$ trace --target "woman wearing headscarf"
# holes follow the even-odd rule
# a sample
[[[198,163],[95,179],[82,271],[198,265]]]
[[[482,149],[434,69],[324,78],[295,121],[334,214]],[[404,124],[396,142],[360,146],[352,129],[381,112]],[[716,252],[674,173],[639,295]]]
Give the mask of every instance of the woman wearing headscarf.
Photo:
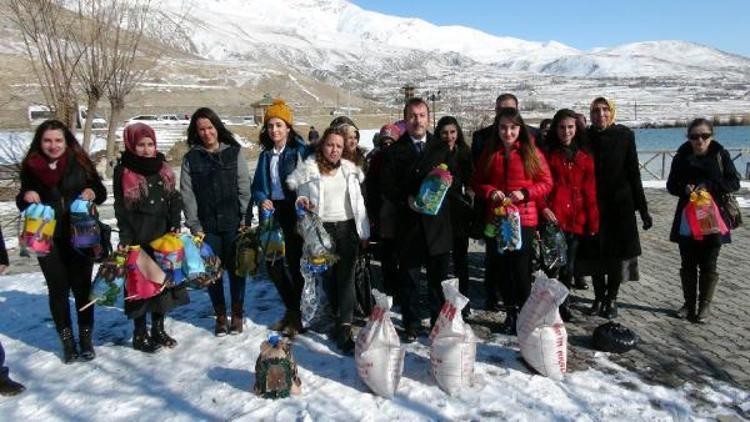
[[[156,135],[151,127],[143,123],[135,123],[124,127],[123,142],[126,148],[114,170],[113,187],[115,201],[114,206],[119,232],[119,242],[122,247],[129,245],[137,245],[150,254],[154,253],[149,243],[169,232],[178,233],[180,228],[182,204],[180,195],[176,188],[176,176],[162,153],[157,151]],[[182,287],[168,288],[158,295],[147,299],[126,301],[124,309],[126,314],[134,323],[133,348],[151,354],[161,347],[174,348],[178,342],[166,333],[164,325],[165,314],[175,307],[189,303],[189,299],[186,288]],[[151,313],[152,326],[150,336],[146,327],[146,313]]]
[[[632,280],[637,280],[637,258],[641,253],[641,249],[635,213],[639,212],[645,231],[652,227],[652,219],[648,212],[646,197],[642,185],[634,134],[628,127],[615,123],[616,111],[614,102],[600,96],[591,103],[590,109],[591,125],[587,133],[594,159],[597,198],[600,220],[598,237],[586,248],[582,247],[581,255],[586,256],[587,260],[579,261],[580,271],[591,273],[594,286],[595,298],[589,313],[611,319],[617,316],[617,299],[621,282],[626,277]]]
[[[209,286],[208,291],[216,316],[215,335],[240,334],[243,330],[245,278],[235,274],[236,241],[240,227],[251,224],[250,191],[250,179],[248,166],[239,144],[214,111],[208,108],[199,108],[192,116],[188,129],[188,145],[192,148],[184,156],[181,170],[180,187],[186,224],[193,234],[202,235],[220,259],[228,274],[231,300],[231,325],[227,326],[225,297],[222,277]]]
[[[710,307],[718,281],[717,260],[722,244],[732,242],[729,233],[725,235],[715,234],[707,235],[701,240],[681,235],[679,229],[685,207],[689,201],[692,193],[704,190],[709,193],[720,208],[725,205],[722,201],[726,194],[736,191],[740,188],[739,176],[729,153],[714,138],[713,124],[706,119],[700,118],[692,121],[688,126],[687,135],[688,140],[680,146],[672,162],[667,184],[668,191],[679,198],[670,234],[670,240],[679,244],[681,262],[680,275],[684,300],[684,304],[676,313],[677,317],[704,324],[708,318]],[[696,313],[696,299],[698,306]]]
[[[259,156],[251,188],[253,200],[261,211],[271,212],[283,231],[286,249],[285,258],[267,262],[267,270],[286,308],[283,318],[271,327],[275,331],[280,331],[292,337],[302,330],[300,309],[302,290],[305,283],[300,271],[300,261],[302,254],[302,239],[296,231],[296,218],[295,204],[297,197],[296,192],[290,189],[285,182],[289,176],[308,154],[303,138],[296,133],[293,127],[293,110],[282,100],[277,98],[265,113],[264,126],[260,135],[260,142],[263,150]],[[284,261],[288,264],[289,271],[285,268]]]

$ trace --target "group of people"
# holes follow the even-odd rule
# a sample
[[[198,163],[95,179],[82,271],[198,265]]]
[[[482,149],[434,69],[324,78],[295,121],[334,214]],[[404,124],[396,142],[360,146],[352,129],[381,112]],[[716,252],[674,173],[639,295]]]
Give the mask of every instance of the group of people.
[[[303,330],[300,311],[304,281],[300,268],[303,240],[296,231],[297,211],[316,213],[333,242],[338,259],[323,275],[336,323],[332,336],[342,353],[354,351],[353,325],[357,300],[355,289],[355,262],[375,244],[382,271],[383,289],[393,297],[403,316],[403,341],[410,342],[426,332],[423,320],[434,324],[444,300],[440,284],[452,271],[464,296],[469,294],[468,253],[469,238],[485,239],[485,295],[487,309],[506,311],[502,332],[515,334],[517,314],[531,292],[534,239],[541,224],[556,224],[564,234],[569,259],[555,276],[570,288],[587,288],[584,277],[591,276],[595,297],[589,313],[613,319],[618,315],[617,300],[622,280],[638,278],[637,257],[641,254],[636,211],[646,231],[653,225],[641,181],[634,133],[616,122],[615,103],[601,96],[591,103],[589,128],[582,116],[569,109],[558,110],[544,132],[526,125],[513,94],[498,96],[493,124],[475,132],[470,146],[456,117],[439,118],[434,134],[429,132],[431,112],[426,101],[414,97],[405,102],[403,121],[384,125],[374,150],[368,153],[359,147],[359,130],[351,118],[339,117],[312,142],[307,143],[294,129],[293,111],[283,100],[276,100],[266,111],[260,138],[262,149],[252,178],[238,142],[213,110],[201,107],[192,115],[186,135],[190,150],[182,159],[178,189],[176,175],[158,148],[155,131],[142,122],[126,126],[122,139],[125,149],[114,170],[114,208],[120,235],[119,248],[137,245],[151,255],[150,242],[169,232],[180,232],[182,220],[192,233],[203,237],[221,259],[229,281],[230,307],[226,303],[222,278],[207,288],[216,317],[215,336],[242,333],[246,279],[235,274],[237,234],[252,223],[253,204],[265,218],[272,216],[283,232],[286,247],[284,259],[266,260],[266,269],[286,309],[283,318],[271,327],[292,337]],[[93,345],[94,309],[83,307],[89,300],[93,262],[79,255],[71,245],[69,204],[78,198],[103,204],[108,194],[88,155],[63,123],[50,119],[39,126],[21,166],[21,188],[16,200],[20,211],[37,202],[53,206],[57,219],[52,252],[38,259],[48,287],[50,311],[62,343],[64,363],[96,358]],[[700,322],[706,321],[718,278],[716,263],[721,244],[729,241],[728,234],[696,240],[678,232],[682,210],[694,190],[705,187],[716,199],[739,189],[739,177],[729,155],[713,137],[713,126],[705,119],[695,119],[688,128],[688,141],[677,151],[666,187],[679,198],[671,239],[678,242],[682,261],[680,276],[685,302],[676,315]],[[178,344],[165,330],[164,317],[172,309],[190,301],[184,287],[174,287],[146,300],[126,300],[125,313],[133,322],[133,348],[149,353]],[[496,206],[513,203],[520,213],[521,248],[499,252],[496,239],[482,234]],[[427,174],[444,164],[452,176],[448,194],[435,215],[421,213],[414,201]],[[78,343],[74,335],[68,298],[72,289],[77,312]],[[566,302],[560,312],[567,321],[574,318]],[[7,383],[7,373],[0,373],[0,382]],[[147,329],[147,314],[151,314],[151,329]]]

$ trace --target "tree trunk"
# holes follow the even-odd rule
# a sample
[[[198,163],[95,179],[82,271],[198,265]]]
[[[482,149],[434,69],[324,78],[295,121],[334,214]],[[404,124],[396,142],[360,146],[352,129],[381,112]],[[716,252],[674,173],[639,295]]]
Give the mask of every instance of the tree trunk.
[[[112,178],[114,167],[116,163],[118,149],[116,143],[116,130],[124,108],[124,102],[120,99],[110,97],[110,104],[111,108],[110,112],[109,125],[107,139],[107,144],[106,157],[107,161],[106,174],[106,178]]]
[[[92,141],[92,130],[94,115],[97,111],[98,105],[100,98],[96,97],[93,95],[89,95],[88,98],[86,114],[86,120],[83,129],[83,148],[86,152],[90,154],[91,145]]]

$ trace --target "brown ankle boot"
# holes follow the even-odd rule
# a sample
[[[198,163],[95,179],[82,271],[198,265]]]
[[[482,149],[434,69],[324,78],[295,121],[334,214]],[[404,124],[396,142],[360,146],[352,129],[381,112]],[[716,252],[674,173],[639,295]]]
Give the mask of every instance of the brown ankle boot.
[[[284,330],[288,324],[289,318],[289,312],[285,311],[284,315],[281,319],[270,326],[269,329],[273,331],[280,332],[284,331]]]
[[[229,334],[239,334],[243,332],[244,320],[243,316],[244,312],[243,307],[244,304],[232,303],[232,313],[231,322],[229,330]]]
[[[215,332],[215,336],[220,337],[224,336],[228,334],[228,329],[227,322],[226,311],[224,307],[218,307],[220,308],[215,308],[216,318]]]

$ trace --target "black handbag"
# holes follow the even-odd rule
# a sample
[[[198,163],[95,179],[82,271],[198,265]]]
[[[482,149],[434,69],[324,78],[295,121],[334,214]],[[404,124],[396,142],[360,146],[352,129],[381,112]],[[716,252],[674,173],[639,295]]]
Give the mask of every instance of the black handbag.
[[[732,193],[728,192],[723,194],[718,198],[717,204],[722,217],[727,225],[731,229],[735,229],[742,225],[742,216],[739,204],[735,196]],[[721,154],[716,154],[717,160],[720,171],[723,178],[724,170],[724,166],[722,160]]]
[[[592,342],[595,349],[607,352],[624,353],[634,348],[640,341],[639,336],[631,330],[618,323],[610,321],[599,326],[594,330]]]

